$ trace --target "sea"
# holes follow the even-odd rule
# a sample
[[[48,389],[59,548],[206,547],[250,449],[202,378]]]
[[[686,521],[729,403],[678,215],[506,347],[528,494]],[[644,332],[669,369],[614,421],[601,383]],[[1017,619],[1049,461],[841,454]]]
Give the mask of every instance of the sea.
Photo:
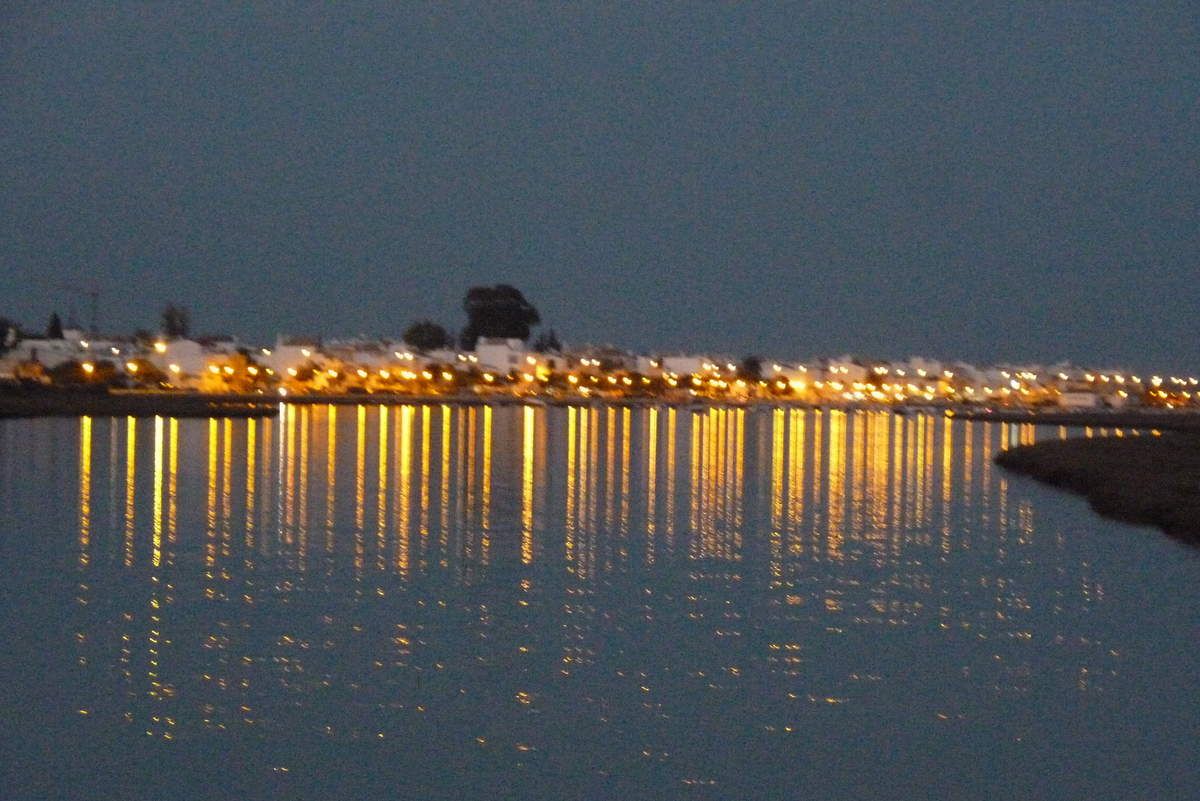
[[[774,407],[429,405],[281,405],[277,417],[257,419],[100,418],[0,420],[0,615],[8,635],[0,656],[0,772],[3,799],[268,798],[389,799],[1200,799],[1200,552],[1148,529],[1098,518],[1082,500],[999,470],[994,455],[1017,444],[1074,436],[1151,436],[1151,432],[972,422],[932,414]]]

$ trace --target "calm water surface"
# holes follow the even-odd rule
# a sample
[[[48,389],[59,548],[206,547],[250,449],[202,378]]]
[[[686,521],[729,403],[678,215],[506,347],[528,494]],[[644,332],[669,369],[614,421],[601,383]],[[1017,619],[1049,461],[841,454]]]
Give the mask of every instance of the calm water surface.
[[[435,406],[284,407],[276,420],[107,419],[0,421],[1,610],[12,634],[0,662],[6,681],[2,754],[6,798],[264,797],[399,798],[1197,798],[1200,697],[1194,653],[1200,640],[1200,556],[1155,533],[1097,519],[1081,501],[999,473],[990,459],[1007,444],[1061,435],[1061,431],[869,412]]]

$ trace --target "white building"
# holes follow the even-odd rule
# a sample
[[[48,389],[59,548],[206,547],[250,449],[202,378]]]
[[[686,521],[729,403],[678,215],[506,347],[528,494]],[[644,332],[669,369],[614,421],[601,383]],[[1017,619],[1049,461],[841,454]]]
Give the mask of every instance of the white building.
[[[498,338],[480,337],[476,343],[474,354],[481,369],[494,371],[502,374],[506,374],[514,370],[520,370],[525,363],[527,354],[524,343],[521,339],[513,338]]]

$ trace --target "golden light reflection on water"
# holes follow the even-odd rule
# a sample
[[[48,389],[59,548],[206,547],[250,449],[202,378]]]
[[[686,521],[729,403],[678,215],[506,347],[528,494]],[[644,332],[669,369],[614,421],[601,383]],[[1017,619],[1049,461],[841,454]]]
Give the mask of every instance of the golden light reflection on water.
[[[126,420],[125,493],[124,520],[124,563],[126,567],[130,567],[134,564],[135,556],[135,529],[136,505],[137,419],[129,416]]]
[[[86,567],[90,561],[90,551],[92,516],[91,507],[93,420],[90,416],[80,417],[79,497],[78,501],[79,511],[79,551],[78,562],[81,567]]]
[[[732,686],[757,657],[781,676],[798,677],[819,658],[813,649],[868,626],[897,629],[935,618],[938,629],[989,643],[995,652],[975,668],[992,687],[1026,687],[1033,668],[1031,611],[1039,604],[1103,603],[1102,584],[1071,565],[1056,566],[1065,583],[1039,600],[1015,577],[1038,547],[1050,548],[1054,538],[1038,528],[1037,510],[989,466],[997,445],[1034,440],[1035,430],[881,412],[801,409],[429,406],[390,407],[286,407],[278,421],[181,421],[156,418],[153,423],[153,492],[136,494],[137,421],[124,421],[125,461],[98,480],[93,467],[94,422],[83,417],[79,428],[78,563],[84,571],[95,567],[93,495],[108,481],[124,489],[121,523],[105,534],[122,543],[121,564],[149,568],[151,612],[125,627],[120,664],[133,676],[138,632],[148,632],[150,686],[160,694],[171,590],[195,565],[170,559],[167,544],[179,538],[183,555],[198,545],[207,601],[254,606],[304,587],[316,597],[336,586],[342,559],[359,578],[370,573],[369,598],[401,586],[418,589],[436,573],[459,585],[516,582],[527,605],[558,582],[569,645],[555,650],[556,670],[578,671],[600,652],[583,633],[606,622],[596,609],[608,584],[644,594],[644,622],[659,614],[658,585],[621,585],[657,570],[680,581],[678,614],[718,644],[746,642],[746,616],[732,587],[750,587],[761,607],[756,622],[772,639],[765,656],[746,645],[702,685]],[[317,668],[324,629],[299,640],[290,630],[246,653],[243,674],[286,679],[299,695],[324,686],[335,667]],[[416,665],[423,641],[445,616],[443,595],[429,594],[412,614],[421,620],[387,632],[397,650],[375,660],[392,667]],[[209,672],[230,699],[249,693],[233,676],[229,651],[243,613],[225,606],[211,649],[222,653]],[[859,678],[823,677],[819,703],[867,692],[866,669]],[[304,576],[309,531],[324,544],[324,585]],[[1112,660],[1088,650],[1086,689],[1103,688]],[[503,613],[475,606],[464,628],[487,633]],[[199,462],[179,461],[180,437],[208,446]],[[949,585],[939,574],[947,564],[967,565],[970,574]],[[194,504],[193,527],[177,526],[176,506]],[[814,625],[809,645],[789,630]],[[323,624],[332,632],[342,613],[330,609]],[[1082,634],[1051,632],[1079,646]],[[139,519],[150,547],[136,545]],[[228,720],[256,718],[233,707]],[[421,669],[439,673],[433,659]]]
[[[534,514],[535,436],[535,411],[532,406],[523,407],[522,422],[521,544],[521,561],[525,566],[533,563]]]

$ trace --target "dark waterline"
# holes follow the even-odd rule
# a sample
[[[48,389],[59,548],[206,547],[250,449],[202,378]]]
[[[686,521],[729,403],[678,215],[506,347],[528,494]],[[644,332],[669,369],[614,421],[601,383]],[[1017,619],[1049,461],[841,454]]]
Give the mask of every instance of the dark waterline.
[[[1096,519],[1082,503],[1001,473],[990,460],[1003,446],[1061,435],[1059,430],[869,412],[436,406],[288,407],[277,420],[100,419],[0,421],[0,540],[4,553],[3,610],[15,636],[1,661],[8,683],[3,750],[7,797],[249,797],[794,798],[1065,798],[1194,797],[1198,684],[1191,659],[1200,629],[1200,559],[1156,534]]]

